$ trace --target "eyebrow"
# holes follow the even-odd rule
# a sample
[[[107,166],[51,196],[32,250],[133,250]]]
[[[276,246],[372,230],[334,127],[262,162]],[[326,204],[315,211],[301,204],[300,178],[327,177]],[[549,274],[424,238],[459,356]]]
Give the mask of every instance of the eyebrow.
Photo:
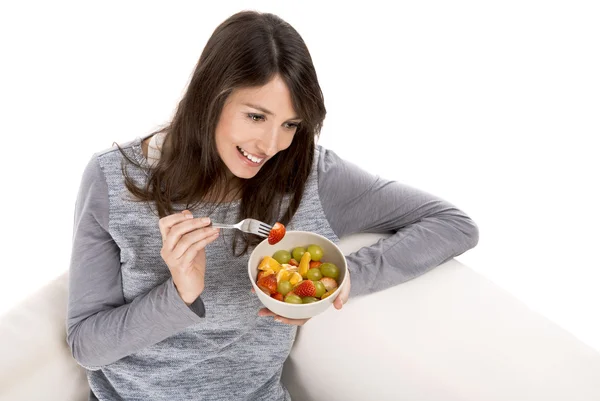
[[[243,103],[243,105],[256,109],[268,115],[274,115],[274,113],[260,106],[248,103]],[[302,118],[295,116],[297,117],[294,117],[287,120],[299,120]]]

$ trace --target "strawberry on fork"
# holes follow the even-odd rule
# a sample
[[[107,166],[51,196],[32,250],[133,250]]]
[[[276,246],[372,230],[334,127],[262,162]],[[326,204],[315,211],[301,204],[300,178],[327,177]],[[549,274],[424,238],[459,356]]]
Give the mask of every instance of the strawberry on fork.
[[[278,222],[276,222],[270,231],[268,238],[268,244],[273,245],[279,242],[285,236],[286,230],[284,225]]]

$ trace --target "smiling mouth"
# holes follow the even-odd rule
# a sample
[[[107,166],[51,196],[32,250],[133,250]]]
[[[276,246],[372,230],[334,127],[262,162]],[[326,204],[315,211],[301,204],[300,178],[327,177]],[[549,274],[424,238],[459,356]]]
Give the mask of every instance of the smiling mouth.
[[[264,159],[265,158],[260,158],[253,155],[245,151],[245,150],[238,146],[236,146],[236,148],[240,154],[241,154],[249,160],[256,164],[260,164]]]

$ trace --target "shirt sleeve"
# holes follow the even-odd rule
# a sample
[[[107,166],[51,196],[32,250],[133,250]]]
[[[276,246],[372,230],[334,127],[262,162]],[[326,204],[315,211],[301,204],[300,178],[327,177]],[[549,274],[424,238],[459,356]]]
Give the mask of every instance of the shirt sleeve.
[[[318,164],[318,176],[319,194],[324,212],[333,230],[339,238],[359,232],[384,233],[394,233],[388,238],[380,240],[374,245],[362,248],[346,257],[352,280],[351,296],[362,295],[382,290],[414,278],[474,247],[478,243],[479,234],[477,226],[465,213],[446,201],[418,189],[369,174],[353,164],[342,159],[332,151],[320,148]]]
[[[122,289],[120,257],[120,250],[108,230],[109,208],[108,189],[104,175],[95,156],[89,163],[84,172],[76,203],[72,250],[69,274],[69,287],[67,321],[67,341],[77,362],[88,369],[95,370],[161,341],[191,325],[202,321],[204,306],[200,297],[189,308],[180,297],[171,278],[130,303],[125,303]]]

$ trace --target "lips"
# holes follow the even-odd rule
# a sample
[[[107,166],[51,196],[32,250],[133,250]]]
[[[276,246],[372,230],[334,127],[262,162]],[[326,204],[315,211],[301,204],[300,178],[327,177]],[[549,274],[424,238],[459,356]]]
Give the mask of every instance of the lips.
[[[238,146],[236,146],[237,150],[246,158],[254,163],[259,164],[264,160],[264,157],[261,157],[263,158],[254,155],[246,151],[242,148]]]

